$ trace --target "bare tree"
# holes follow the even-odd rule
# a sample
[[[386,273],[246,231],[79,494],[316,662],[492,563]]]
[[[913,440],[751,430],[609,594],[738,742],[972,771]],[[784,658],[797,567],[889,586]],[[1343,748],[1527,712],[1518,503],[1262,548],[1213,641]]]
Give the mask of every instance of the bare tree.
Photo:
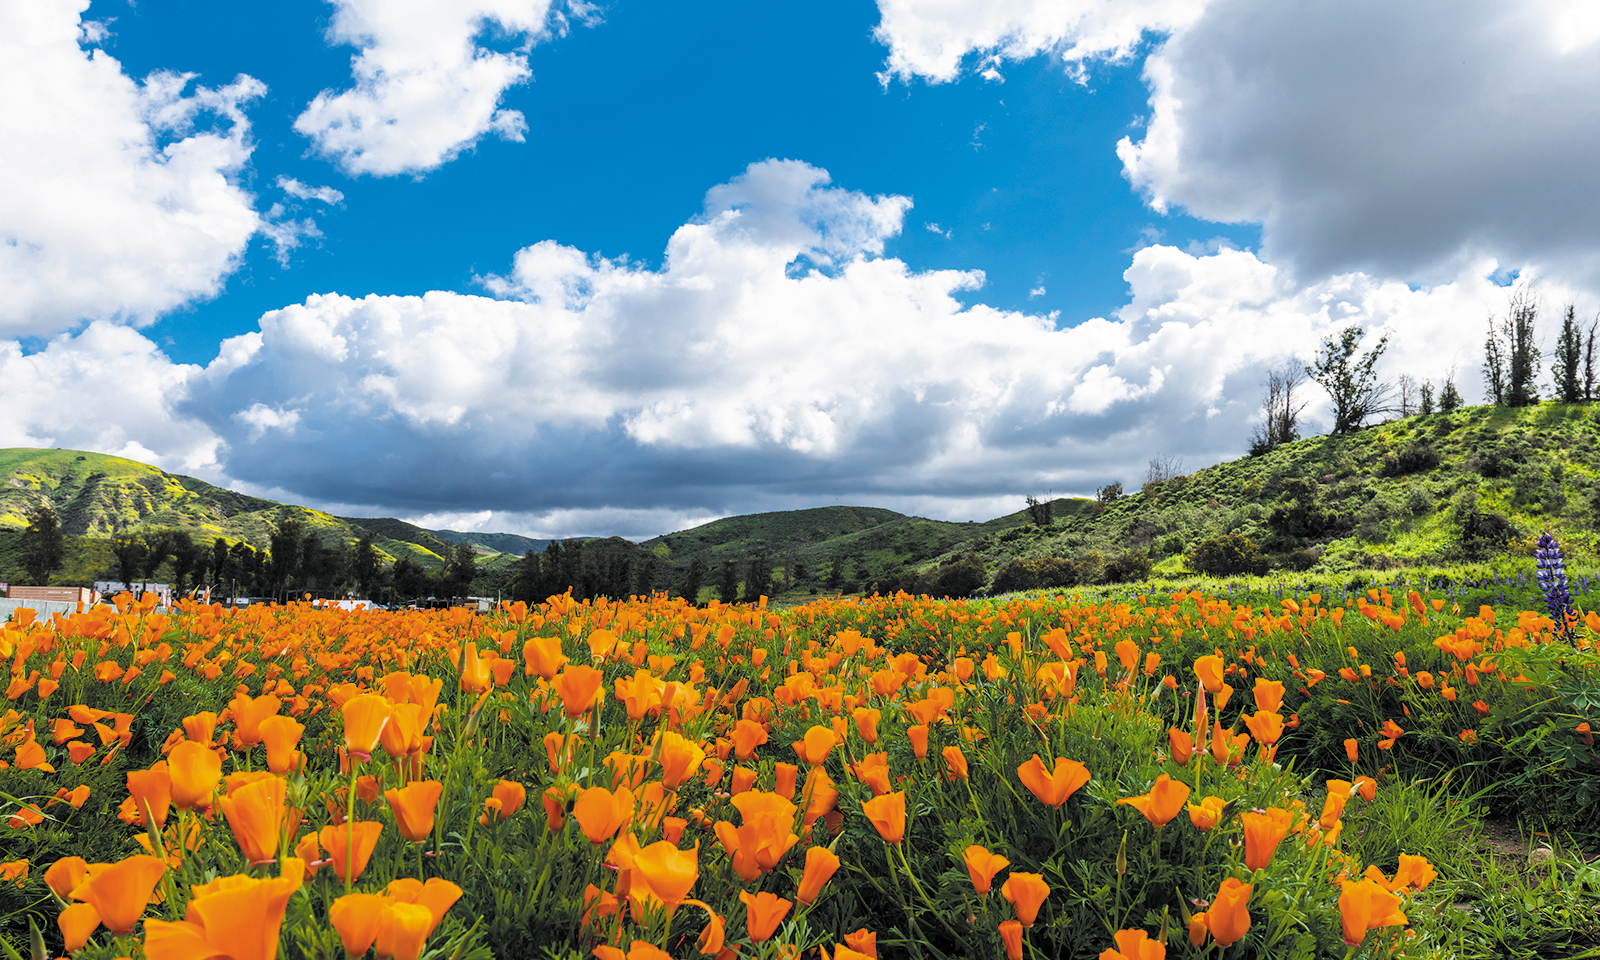
[[[1285,443],[1298,439],[1298,416],[1308,402],[1297,399],[1296,391],[1305,381],[1304,369],[1291,361],[1280,369],[1269,370],[1266,391],[1262,404],[1263,418],[1251,438],[1250,455],[1259,455]]]
[[[1168,455],[1158,454],[1149,460],[1145,484],[1146,486],[1162,483],[1182,475],[1183,462],[1181,457],[1173,457]]]
[[[1398,400],[1398,411],[1401,418],[1411,417],[1415,411],[1415,405],[1417,394],[1417,381],[1408,374],[1402,374],[1396,381]]]
[[[1595,398],[1595,390],[1597,379],[1596,350],[1596,329],[1600,324],[1600,316],[1589,325],[1586,337],[1583,358],[1583,398],[1585,402],[1592,402]]]

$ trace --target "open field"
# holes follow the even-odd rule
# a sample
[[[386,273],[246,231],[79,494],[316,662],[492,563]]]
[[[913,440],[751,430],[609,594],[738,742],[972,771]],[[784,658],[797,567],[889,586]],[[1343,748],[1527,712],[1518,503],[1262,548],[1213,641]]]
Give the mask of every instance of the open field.
[[[1160,955],[1138,935],[1164,941],[1166,957],[1571,956],[1600,944],[1600,874],[1584,857],[1595,845],[1596,616],[1559,625],[1540,612],[1462,606],[1446,592],[1374,590],[1343,595],[1150,593],[1092,599],[1056,593],[959,602],[900,597],[696,608],[674,599],[512,604],[485,618],[462,611],[348,614],[295,605],[235,613],[198,606],[163,615],[134,605],[0,631],[0,652],[12,666],[5,726],[0,912],[10,950],[27,957],[32,923],[50,955],[245,958],[362,955],[464,957],[769,956],[1071,957]]]

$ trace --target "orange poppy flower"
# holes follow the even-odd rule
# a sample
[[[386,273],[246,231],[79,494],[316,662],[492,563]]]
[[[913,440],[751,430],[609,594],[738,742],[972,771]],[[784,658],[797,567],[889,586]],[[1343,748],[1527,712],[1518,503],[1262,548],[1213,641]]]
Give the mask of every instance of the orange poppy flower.
[[[562,652],[562,645],[560,636],[552,637],[534,637],[524,643],[522,651],[526,663],[525,674],[529,676],[537,674],[547,681],[552,680],[568,659]]]
[[[699,770],[706,757],[705,751],[697,744],[679,734],[669,730],[659,734],[659,761],[662,766],[662,783],[667,790],[675,790]]]
[[[1253,696],[1258,711],[1268,713],[1276,713],[1280,712],[1285,689],[1284,683],[1257,677],[1254,682]]]
[[[1119,930],[1114,935],[1115,949],[1106,949],[1099,954],[1098,960],[1164,960],[1166,953],[1165,946],[1160,940],[1151,940],[1145,930]]]
[[[235,726],[234,739],[237,746],[246,749],[254,746],[262,741],[261,724],[266,718],[277,714],[282,704],[278,696],[266,695],[254,698],[241,694],[230,701],[229,708],[232,712]]]
[[[394,880],[385,888],[385,895],[396,901],[417,904],[428,909],[433,917],[433,923],[427,930],[429,936],[446,913],[463,895],[463,890],[458,885],[440,878],[431,878],[425,883],[414,878],[405,877]]]
[[[1281,738],[1284,728],[1283,718],[1277,713],[1258,711],[1253,715],[1244,717],[1246,726],[1257,741],[1268,746],[1275,744]]]
[[[1075,792],[1091,779],[1090,773],[1082,763],[1067,758],[1057,757],[1053,774],[1045,771],[1043,762],[1036,753],[1029,761],[1019,766],[1017,770],[1020,781],[1040,800],[1051,807],[1059,807]]]
[[[823,767],[814,767],[808,776],[803,793],[805,808],[802,820],[803,826],[809,827],[818,819],[833,811],[840,794]]]
[[[747,760],[754,756],[755,749],[768,741],[768,732],[762,724],[746,719],[740,719],[735,726],[733,739],[735,757],[739,760]]]
[[[287,867],[300,861],[290,860],[279,878],[261,879],[240,875],[226,877],[195,887],[183,922],[171,923],[155,919],[146,920],[144,949],[147,960],[160,960],[225,955],[238,960],[275,960],[281,924],[290,897],[302,885],[301,871]]]
[[[375,930],[374,945],[377,955],[395,960],[417,960],[420,956],[433,921],[432,915],[427,908],[417,904],[390,901],[379,914]]]
[[[1344,940],[1351,946],[1360,945],[1368,931],[1380,927],[1407,923],[1407,917],[1400,909],[1400,899],[1372,879],[1364,879],[1360,881],[1342,883],[1339,904]]]
[[[831,878],[841,865],[840,858],[826,847],[814,846],[807,850],[804,872],[794,899],[807,907],[813,903],[823,887]]]
[[[296,747],[306,727],[290,717],[274,715],[262,721],[260,731],[265,744],[268,769],[275,773],[287,773],[299,767],[301,755]]]
[[[459,684],[461,691],[479,695],[491,687],[491,674],[487,664],[479,657],[476,642],[468,642],[462,652],[462,663]]]
[[[197,805],[207,807],[221,777],[222,760],[213,749],[202,743],[184,741],[174,747],[167,759],[172,803],[181,811]]]
[[[863,707],[857,707],[852,712],[859,734],[868,745],[876,745],[878,737],[877,726],[882,714],[878,709]]]
[[[1168,731],[1169,737],[1169,743],[1173,760],[1181,766],[1188,766],[1194,750],[1194,742],[1189,733],[1172,726]]]
[[[156,886],[168,869],[166,861],[152,856],[136,855],[111,865],[90,876],[70,895],[92,906],[103,924],[114,933],[119,935],[130,932],[142,915]]]
[[[336,899],[329,909],[329,922],[335,928],[348,955],[355,957],[364,957],[376,936],[379,916],[392,901],[386,896],[368,893],[352,893]]]
[[[250,782],[218,800],[218,804],[226,818],[237,843],[247,859],[253,864],[271,861],[276,857],[286,809],[286,783],[279,777],[274,776]]]
[[[754,896],[745,891],[740,891],[739,898],[747,907],[747,931],[752,941],[759,943],[767,940],[773,935],[793,905],[789,900],[780,898],[769,892],[764,891]]]
[[[89,744],[79,741],[72,741],[67,744],[69,757],[74,765],[81,764],[96,752],[96,748]]]
[[[1330,779],[1325,782],[1327,792],[1318,823],[1322,829],[1330,829],[1341,819],[1344,808],[1352,795],[1353,788],[1350,782],[1337,779]]]
[[[976,892],[981,895],[986,895],[991,889],[993,876],[1010,864],[1009,860],[1003,856],[992,853],[982,846],[974,844],[967,847],[964,852],[963,859]]]
[[[1207,925],[1212,936],[1225,948],[1231,946],[1243,937],[1250,927],[1252,922],[1248,910],[1248,904],[1254,887],[1233,878],[1227,878],[1222,883],[1207,912]]]
[[[1182,782],[1172,780],[1164,773],[1159,775],[1150,792],[1144,795],[1119,799],[1117,804],[1127,804],[1135,807],[1159,830],[1182,811],[1191,792],[1191,788]]]
[[[1354,738],[1349,738],[1344,741],[1344,747],[1348,761],[1353,764],[1357,763],[1359,758],[1359,746],[1358,741]]]
[[[1194,671],[1207,692],[1215,693],[1221,690],[1223,683],[1223,661],[1219,656],[1209,655],[1198,658],[1194,664]]]
[[[950,745],[943,748],[941,752],[948,768],[946,775],[949,780],[969,780],[969,771],[968,762],[959,746]]]
[[[526,801],[526,788],[522,783],[501,779],[493,789],[491,799],[497,803],[494,820],[506,820],[516,813]]]
[[[66,907],[58,917],[58,925],[63,937],[65,951],[69,954],[75,953],[82,948],[100,925],[101,921],[93,906],[87,903],[75,903]]]
[[[1280,808],[1268,808],[1265,813],[1249,812],[1242,813],[1239,818],[1245,830],[1245,865],[1252,871],[1266,868],[1277,847],[1292,825],[1294,815]]]
[[[572,813],[582,831],[592,844],[600,844],[611,838],[621,828],[632,820],[636,803],[633,792],[625,787],[613,792],[602,787],[592,787],[584,790],[578,797],[572,808]]]
[[[83,858],[74,856],[57,859],[45,872],[44,877],[47,884],[56,895],[64,900],[87,879],[88,865]]]
[[[583,714],[593,703],[603,680],[603,672],[588,666],[568,664],[553,680],[553,686],[562,701],[565,715],[572,720]]]
[[[413,782],[402,788],[385,791],[384,795],[395,816],[398,830],[409,842],[424,842],[433,830],[436,806],[443,789],[443,782],[428,780]]]
[[[1198,806],[1191,804],[1187,806],[1192,825],[1204,832],[1217,826],[1223,816],[1227,801],[1217,796],[1210,796],[1203,799]]]
[[[632,895],[636,898],[654,899],[674,909],[683,901],[698,878],[698,842],[688,850],[680,850],[673,843],[663,840],[642,848],[633,858],[633,880]]]
[[[346,701],[341,709],[345,730],[345,747],[350,755],[363,760],[369,759],[380,740],[382,731],[390,718],[393,709],[385,698],[376,694],[361,694]]]
[[[929,729],[926,724],[918,724],[907,727],[907,735],[912,747],[915,758],[919,760],[925,759],[927,754]]]
[[[1040,874],[1012,872],[1002,886],[1002,895],[1013,904],[1018,918],[1025,928],[1033,926],[1041,906],[1050,893],[1050,889]]]
[[[364,871],[383,829],[382,822],[357,822],[325,827],[316,835],[320,846],[328,853],[335,875],[342,881],[355,879]]]
[[[904,790],[885,794],[867,801],[862,806],[863,811],[883,839],[891,843],[899,843],[903,838],[905,829],[906,811]]]
[[[205,711],[184,718],[182,724],[185,736],[190,740],[210,746],[215,746],[215,729],[218,723],[218,714],[209,711]]]
[[[163,760],[142,771],[129,771],[126,775],[126,781],[136,815],[135,822],[139,825],[144,825],[147,811],[158,829],[164,828],[171,804],[172,784],[167,762]]]
[[[1012,919],[1004,921],[999,924],[999,932],[1006,955],[1008,960],[1023,960],[1023,927],[1019,920]]]

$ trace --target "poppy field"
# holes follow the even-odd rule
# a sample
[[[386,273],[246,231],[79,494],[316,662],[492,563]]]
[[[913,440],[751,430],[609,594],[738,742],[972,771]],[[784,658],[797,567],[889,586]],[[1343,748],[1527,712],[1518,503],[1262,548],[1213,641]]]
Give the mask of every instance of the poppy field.
[[[1447,599],[1378,588],[1336,604],[1315,593],[1265,602],[1184,592],[1092,598],[1044,594],[955,602],[905,596],[821,600],[783,610],[666,598],[505,605],[485,617],[468,611],[346,612],[296,604],[235,610],[186,603],[168,612],[134,601],[37,622],[25,611],[0,630],[0,654],[11,667],[0,731],[0,923],[6,956],[108,958],[647,958],[1132,957],[1569,956],[1595,944],[1599,880],[1570,849],[1589,840],[1595,766],[1590,712],[1600,708],[1595,614],[1458,608]],[[1536,869],[1483,856],[1474,841],[1487,815],[1561,846]]]

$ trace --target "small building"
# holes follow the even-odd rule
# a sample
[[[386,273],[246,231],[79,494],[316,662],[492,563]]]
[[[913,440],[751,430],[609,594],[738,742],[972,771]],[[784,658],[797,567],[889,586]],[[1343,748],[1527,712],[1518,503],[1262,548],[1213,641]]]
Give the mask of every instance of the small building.
[[[92,605],[98,603],[100,598],[99,592],[90,588],[59,586],[0,585],[4,591],[3,596],[8,599],[17,600]]]

